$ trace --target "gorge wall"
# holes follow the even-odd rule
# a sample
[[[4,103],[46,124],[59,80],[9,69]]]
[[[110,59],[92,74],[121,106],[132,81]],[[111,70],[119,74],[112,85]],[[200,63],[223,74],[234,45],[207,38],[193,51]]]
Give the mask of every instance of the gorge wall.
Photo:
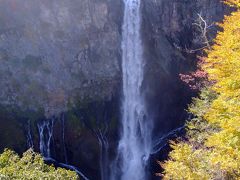
[[[120,114],[121,74],[121,42],[123,10],[123,2],[119,0],[75,0],[71,1],[63,0],[1,0],[0,5],[0,102],[1,106],[0,113],[0,151],[7,147],[12,148],[19,152],[23,152],[28,148],[27,140],[31,139],[35,149],[40,150],[39,124],[50,120],[54,122],[52,139],[50,144],[51,156],[61,162],[66,162],[77,166],[91,179],[100,179],[103,169],[109,169],[110,162],[114,156],[118,138]],[[197,13],[201,14],[208,24],[222,20],[223,15],[230,12],[219,0],[142,0],[142,32],[145,63],[145,75],[143,87],[148,106],[148,111],[154,122],[154,136],[156,140],[163,135],[183,124],[188,115],[184,110],[194,94],[179,80],[179,73],[187,72],[195,68],[195,56],[201,52],[190,53],[189,51],[202,47],[201,34],[193,24],[198,18]],[[216,25],[209,29],[209,40],[216,35]],[[49,135],[45,135],[43,139],[47,140]],[[45,128],[44,133],[46,134],[49,129]]]

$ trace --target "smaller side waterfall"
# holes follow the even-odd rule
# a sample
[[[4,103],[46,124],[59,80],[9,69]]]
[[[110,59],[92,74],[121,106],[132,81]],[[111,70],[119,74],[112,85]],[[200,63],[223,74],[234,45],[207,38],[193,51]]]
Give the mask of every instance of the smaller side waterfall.
[[[60,163],[58,164],[63,168],[64,168],[74,171],[80,176],[81,176],[81,179],[85,180],[89,180],[89,178],[88,178],[76,167],[68,164]]]
[[[28,120],[27,129],[26,137],[27,141],[27,146],[28,148],[32,148],[33,150],[34,146],[33,137],[32,135],[31,126],[30,120]]]
[[[108,166],[109,161],[108,156],[109,147],[108,140],[105,133],[107,132],[105,131],[106,132],[98,131],[98,133],[96,133],[96,135],[98,140],[100,151],[100,161],[99,159],[100,163],[101,179],[104,180],[108,179],[109,175]]]
[[[61,116],[62,126],[62,140],[63,150],[65,163],[68,163],[68,159],[66,146],[65,141],[65,117],[64,112]]]
[[[153,146],[151,154],[155,154],[162,150],[165,147],[169,145],[169,141],[170,139],[179,137],[184,131],[185,129],[185,125],[183,126],[173,130],[157,139],[153,144]]]
[[[38,124],[39,136],[39,141],[40,153],[41,153],[43,157],[48,158],[52,157],[51,156],[51,144],[53,135],[54,119],[52,119],[48,121],[44,121]]]

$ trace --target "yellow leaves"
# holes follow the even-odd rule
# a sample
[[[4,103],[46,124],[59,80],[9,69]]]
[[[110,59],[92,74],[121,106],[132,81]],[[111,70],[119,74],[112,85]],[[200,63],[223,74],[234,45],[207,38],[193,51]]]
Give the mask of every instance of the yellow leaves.
[[[219,168],[219,170],[228,174],[235,178],[231,178],[233,179],[237,178],[235,177],[240,177],[240,158],[239,149],[231,148],[233,147],[229,147],[227,148],[223,148],[215,149],[213,148],[210,154],[209,159],[211,163],[215,168]]]
[[[219,139],[221,134],[223,139],[226,139],[229,135],[225,134],[227,133],[235,132],[235,138],[239,137],[240,127],[240,63],[240,12],[235,12],[230,16],[225,18],[224,22],[221,26],[225,30],[217,36],[216,41],[216,45],[213,46],[213,50],[209,52],[207,60],[207,64],[204,68],[208,73],[211,80],[213,80],[216,82],[212,88],[219,94],[218,98],[214,100],[208,112],[206,113],[205,118],[211,123],[217,123],[222,130],[217,136],[213,136],[217,142],[224,142]],[[227,2],[239,6],[240,2],[239,0],[233,0]],[[227,147],[230,144],[226,144]],[[215,141],[213,139],[212,143]],[[224,144],[221,145],[224,146]]]
[[[170,160],[165,162],[162,167],[165,169],[165,179],[240,179],[240,10],[229,15],[220,26],[223,28],[223,32],[218,33],[212,50],[207,50],[208,57],[203,68],[209,75],[209,79],[215,83],[212,87],[208,87],[208,90],[202,90],[200,97],[193,100],[193,105],[189,106],[189,111],[196,116],[192,121],[187,124],[188,129],[187,136],[190,140],[187,142],[182,142],[172,145],[173,150],[170,154]],[[240,9],[240,0],[228,0],[225,2]],[[209,93],[213,91],[216,93]],[[210,94],[216,94],[213,96]]]
[[[226,17],[223,24],[221,25],[224,30],[224,32],[220,33],[219,34],[216,39],[216,43],[213,47],[213,50],[209,52],[204,69],[209,74],[209,78],[212,80],[216,80],[221,83],[222,79],[222,78],[226,78],[230,77],[234,75],[235,78],[240,77],[240,73],[238,70],[240,67],[239,56],[240,58],[240,50],[239,52],[240,46],[240,29],[239,31],[240,26],[240,22],[239,20],[240,16],[240,12],[234,12],[236,13],[232,13],[232,16]],[[218,86],[218,84],[215,85]]]
[[[13,179],[20,180],[41,179],[45,179],[52,180],[56,179],[61,180],[70,180],[78,179],[78,178],[75,172],[69,171],[61,168],[55,169],[55,167],[46,165],[43,160],[41,156],[35,153],[31,150],[30,150],[23,154],[23,157],[20,158],[17,154],[12,151],[8,150],[5,150],[3,154],[0,154],[0,179]]]
[[[219,132],[215,133],[208,137],[205,145],[212,148],[212,152],[210,154],[211,163],[215,166],[219,166],[222,172],[226,172],[233,176],[235,175],[240,176],[240,69],[240,12],[235,12],[230,16],[225,18],[224,23],[220,26],[225,30],[221,33],[219,33],[216,39],[216,45],[213,46],[213,50],[209,52],[206,66],[204,68],[206,72],[208,72],[210,79],[216,81],[212,88],[220,95],[212,102],[211,106],[204,117],[209,123],[213,123],[218,125],[220,129]],[[233,0],[228,2],[239,7],[240,7],[240,0]]]
[[[205,163],[206,159],[202,159],[204,151],[203,153],[201,150],[194,150],[194,148],[190,145],[183,143],[179,143],[177,144],[173,144],[172,146],[175,150],[170,153],[171,161],[166,162],[162,165],[165,170],[166,177],[165,175],[163,179],[175,179],[198,180],[205,180],[210,179],[209,172],[208,174],[207,166],[205,166]]]
[[[226,3],[232,6],[236,6],[236,7],[240,8],[240,0],[226,0]]]

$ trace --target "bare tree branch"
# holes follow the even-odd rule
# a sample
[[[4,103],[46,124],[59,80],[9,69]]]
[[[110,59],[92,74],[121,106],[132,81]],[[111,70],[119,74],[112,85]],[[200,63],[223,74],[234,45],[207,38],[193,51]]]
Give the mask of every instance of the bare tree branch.
[[[197,16],[198,14],[198,18],[196,22],[192,24],[195,25],[197,27],[198,27],[199,30],[201,34],[201,36],[203,40],[203,44],[205,44],[205,47],[201,48],[198,49],[201,50],[207,47],[209,49],[211,49],[210,41],[211,42],[208,38],[208,35],[207,35],[209,28],[210,28],[215,24],[213,23],[209,25],[208,25],[206,21],[202,16],[202,15],[198,13]]]

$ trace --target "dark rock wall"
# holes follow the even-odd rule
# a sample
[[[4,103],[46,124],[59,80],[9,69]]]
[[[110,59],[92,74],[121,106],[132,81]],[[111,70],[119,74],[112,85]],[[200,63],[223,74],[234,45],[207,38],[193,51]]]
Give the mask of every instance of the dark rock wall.
[[[191,91],[180,81],[179,76],[180,73],[185,73],[195,69],[196,61],[196,55],[201,55],[201,51],[194,51],[194,53],[190,53],[191,50],[195,50],[205,46],[201,40],[201,34],[198,29],[194,24],[197,21],[199,13],[205,19],[208,25],[212,25],[207,34],[210,41],[216,36],[217,27],[214,23],[222,20],[225,14],[231,11],[219,0],[147,0],[143,2],[143,34],[145,50],[146,68],[146,72],[144,88],[149,105],[149,110],[156,125],[154,134],[162,134],[181,125],[187,117],[187,113],[183,110],[187,108],[187,105],[191,100],[191,98],[195,93]]]

